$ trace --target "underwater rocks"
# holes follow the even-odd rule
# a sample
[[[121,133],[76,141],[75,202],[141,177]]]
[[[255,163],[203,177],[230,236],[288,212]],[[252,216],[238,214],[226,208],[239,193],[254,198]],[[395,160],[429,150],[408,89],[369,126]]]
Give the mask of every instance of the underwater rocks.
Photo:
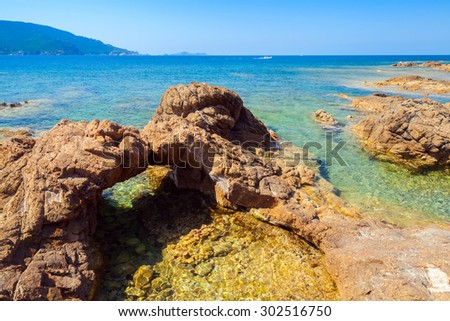
[[[316,121],[325,125],[330,125],[332,126],[337,124],[338,123],[336,119],[330,114],[324,110],[323,109],[319,109],[314,113],[314,117]]]
[[[76,122],[63,120],[51,130],[35,141],[30,138],[14,138],[0,147],[7,151],[6,158],[1,159],[1,179],[0,190],[2,199],[6,201],[0,219],[0,299],[35,300],[88,299],[92,294],[95,272],[100,263],[95,248],[89,247],[89,237],[95,230],[97,206],[102,190],[122,181],[134,176],[145,169],[146,145],[140,138],[139,131],[133,128],[121,126],[109,121]]]
[[[347,300],[450,300],[449,286],[450,264],[450,226],[435,226],[413,229],[402,229],[378,220],[363,219],[344,213],[345,205],[339,198],[329,199],[326,193],[329,187],[324,186],[306,187],[296,204],[292,203],[271,210],[265,209],[254,210],[254,215],[270,223],[287,227],[313,244],[323,251],[327,269],[338,287],[341,299]],[[438,285],[430,277],[430,268],[445,276],[447,284],[445,288],[438,290]]]
[[[137,270],[126,291],[129,300],[231,300],[338,300],[338,293],[333,281],[327,272],[320,251],[312,247],[299,237],[288,231],[260,222],[246,213],[227,211],[215,208],[205,208],[207,215],[211,220],[193,228],[185,233],[175,242],[165,246],[162,252],[162,258],[151,267],[145,265]],[[197,211],[202,207],[199,203],[189,208],[184,208],[177,211],[176,215],[187,219],[191,216],[198,217]],[[187,214],[182,212],[192,212]]]
[[[0,107],[9,107],[11,108],[22,107],[29,104],[29,101],[25,101],[21,102],[11,102],[13,103],[0,102]]]
[[[430,92],[438,94],[446,94],[450,93],[450,81],[442,80],[434,80],[430,78],[426,78],[419,76],[399,76],[383,81],[375,83],[375,85],[379,87],[388,86],[395,86],[402,90],[416,91],[420,91],[428,93]]]
[[[419,99],[406,99],[399,96],[377,95],[372,95],[364,98],[359,98],[353,102],[353,106],[365,110],[376,112],[369,115],[366,119],[355,126],[354,131],[356,135],[361,141],[363,147],[371,154],[379,159],[402,164],[414,170],[432,169],[449,167],[450,163],[450,109],[446,106],[429,98]]]

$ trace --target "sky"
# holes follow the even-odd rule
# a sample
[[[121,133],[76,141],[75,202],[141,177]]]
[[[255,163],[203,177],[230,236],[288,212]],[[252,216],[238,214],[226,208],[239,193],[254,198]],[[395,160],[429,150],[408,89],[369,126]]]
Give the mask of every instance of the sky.
[[[450,0],[419,1],[415,0],[358,0],[175,0],[0,0],[0,20],[24,21],[46,25],[105,42],[119,47],[137,51],[143,54],[160,54],[184,51],[221,55],[317,55],[450,54]]]

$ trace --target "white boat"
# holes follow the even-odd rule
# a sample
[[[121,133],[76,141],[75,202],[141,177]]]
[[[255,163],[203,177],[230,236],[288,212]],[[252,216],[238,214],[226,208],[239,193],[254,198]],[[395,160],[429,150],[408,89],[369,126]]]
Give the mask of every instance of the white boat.
[[[272,56],[264,56],[255,58],[253,59],[264,60],[272,59]]]

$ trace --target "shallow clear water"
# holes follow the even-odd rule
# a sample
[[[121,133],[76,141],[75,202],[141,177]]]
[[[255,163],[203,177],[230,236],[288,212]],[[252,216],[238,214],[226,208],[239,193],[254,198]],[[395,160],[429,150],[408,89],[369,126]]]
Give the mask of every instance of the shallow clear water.
[[[349,124],[346,116],[358,113],[346,107],[350,102],[339,97],[339,93],[360,96],[379,90],[363,82],[372,82],[403,74],[417,74],[434,78],[450,80],[450,74],[426,68],[394,68],[389,65],[395,62],[413,60],[449,60],[450,57],[338,56],[275,57],[270,60],[259,60],[254,57],[37,57],[16,57],[0,56],[0,101],[38,100],[32,107],[0,110],[0,127],[29,128],[38,132],[50,129],[63,117],[76,120],[109,119],[127,125],[142,127],[149,121],[163,93],[168,86],[194,81],[205,82],[228,87],[238,92],[248,107],[269,126],[284,138],[300,146],[309,141],[325,142],[325,132],[312,120],[311,113],[320,108],[326,109],[344,124]],[[379,216],[395,222],[408,224],[426,220],[450,220],[450,179],[442,174],[413,175],[399,166],[377,162],[371,159],[363,152],[346,129],[334,135],[334,141],[348,141],[340,153],[348,166],[333,165],[320,168],[325,177],[330,180],[345,199],[368,215]],[[320,160],[325,158],[325,150],[312,150]],[[450,102],[450,95],[431,97],[443,102]],[[418,93],[399,92],[406,96],[422,96]],[[400,93],[394,89],[382,88],[385,92]]]
[[[144,173],[104,191],[95,238],[101,247],[104,259],[98,296],[99,300],[260,300],[335,300],[339,298],[336,287],[325,267],[321,252],[293,233],[257,220],[248,213],[234,212],[220,208],[197,191],[184,191],[181,195],[168,184],[160,185],[167,170],[160,167],[152,167]]]

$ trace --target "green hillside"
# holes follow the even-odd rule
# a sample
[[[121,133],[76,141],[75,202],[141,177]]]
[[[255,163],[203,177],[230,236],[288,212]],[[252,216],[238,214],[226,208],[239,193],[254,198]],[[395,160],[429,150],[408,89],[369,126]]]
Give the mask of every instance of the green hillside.
[[[8,21],[0,20],[0,54],[48,55],[128,55],[137,53],[109,45],[97,40],[79,36],[73,34],[65,31],[46,26],[29,23]]]

